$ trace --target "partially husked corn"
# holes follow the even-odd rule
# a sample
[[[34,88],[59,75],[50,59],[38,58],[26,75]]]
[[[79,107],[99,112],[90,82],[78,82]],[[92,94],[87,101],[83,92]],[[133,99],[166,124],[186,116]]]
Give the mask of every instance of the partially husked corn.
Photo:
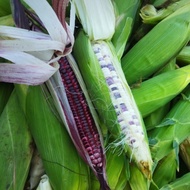
[[[117,146],[122,146],[130,157],[134,159],[138,166],[145,175],[146,177],[150,178],[151,174],[151,168],[152,162],[146,135],[141,117],[129,87],[123,75],[119,62],[116,57],[113,49],[112,51],[112,46],[103,41],[90,42],[87,36],[82,32],[81,32],[75,43],[74,54],[79,66],[79,68],[86,83],[89,94],[98,113],[102,121],[104,121],[106,125],[110,131],[115,137]],[[87,45],[81,50],[80,45],[82,43]],[[101,76],[101,83],[99,78],[98,80],[96,76]],[[89,54],[85,53],[89,51]]]

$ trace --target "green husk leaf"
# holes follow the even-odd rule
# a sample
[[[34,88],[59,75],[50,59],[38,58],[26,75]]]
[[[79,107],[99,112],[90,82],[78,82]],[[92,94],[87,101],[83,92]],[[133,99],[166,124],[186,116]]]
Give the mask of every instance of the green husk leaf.
[[[15,90],[12,93],[0,118],[0,135],[1,139],[0,144],[0,166],[1,170],[0,179],[0,189],[10,189],[19,190],[24,189],[29,170],[33,149],[31,145],[32,141],[25,116],[19,104]]]
[[[174,150],[172,150],[168,155],[159,161],[155,170],[154,171],[153,176],[153,180],[156,185],[160,188],[164,185],[165,185],[175,180],[176,178],[176,173],[177,165],[176,158],[176,154]],[[154,185],[153,187],[151,183],[151,185],[150,190],[152,190],[154,189]]]
[[[186,174],[179,178],[169,184],[164,185],[161,189],[160,187],[160,190],[182,190],[189,189],[190,187],[190,173],[186,173]]]
[[[155,143],[151,148],[152,155],[154,160],[158,161],[168,154],[174,149],[176,152],[176,161],[178,158],[179,146],[190,134],[190,120],[188,116],[189,115],[190,101],[183,98],[181,98],[172,108],[163,121],[162,120],[163,127],[160,127],[153,130],[148,133],[150,139],[154,139]],[[190,94],[190,88],[187,88],[185,92],[184,92],[187,97],[189,98]]]

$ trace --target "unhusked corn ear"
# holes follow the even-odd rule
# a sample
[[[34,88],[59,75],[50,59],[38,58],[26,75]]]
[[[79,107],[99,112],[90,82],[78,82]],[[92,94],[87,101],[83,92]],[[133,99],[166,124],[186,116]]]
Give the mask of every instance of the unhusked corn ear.
[[[171,59],[178,54],[181,49],[186,45],[189,40],[190,36],[190,4],[189,4],[179,9],[169,16],[160,22],[152,29],[139,41],[130,49],[122,59],[122,66],[125,76],[127,80],[130,85],[139,81],[146,79],[158,70],[164,65]]]
[[[81,31],[78,36],[75,42],[74,53],[79,66],[81,72],[86,83],[89,94],[94,105],[101,119],[109,129],[111,133],[115,136],[118,146],[122,146],[129,155],[129,156],[133,158],[143,173],[150,179],[151,173],[151,167],[152,163],[151,156],[149,150],[146,133],[141,117],[134,100],[129,87],[125,79],[121,69],[120,64],[117,58],[114,53],[114,50],[112,45],[103,41],[96,41],[90,42],[87,36]],[[85,44],[81,50],[81,44]]]
[[[170,183],[165,185],[161,188],[159,189],[162,190],[182,190],[189,189],[190,187],[190,172],[186,174],[179,178],[178,178],[174,181]]]
[[[61,124],[61,121],[52,101],[52,98],[44,83],[44,85],[40,86],[31,86],[28,88],[26,100],[26,114],[30,129],[38,150],[41,156],[45,170],[45,171],[49,178],[50,183],[53,189],[63,189],[63,188],[72,190],[81,189],[89,190],[89,181],[88,177],[89,173],[89,170],[87,166],[80,157],[77,152],[63,124]]]
[[[180,155],[185,163],[189,171],[190,171],[190,136],[188,136],[180,145]]]
[[[149,130],[160,124],[162,120],[169,111],[170,107],[170,102],[168,102],[168,103],[159,108],[151,113],[146,117],[144,118],[144,122],[147,130]],[[165,72],[171,71],[176,69],[176,59],[174,59],[172,60],[157,73],[156,73],[157,75]]]
[[[165,185],[175,180],[176,178],[176,171],[178,167],[176,160],[176,154],[174,150],[172,150],[168,155],[163,158],[158,162],[156,167],[153,173],[153,180],[156,185],[160,188],[164,185]],[[150,186],[150,190],[154,189],[154,187],[152,186]]]
[[[189,84],[190,80],[190,66],[186,66],[172,71],[170,71],[166,72],[154,77],[149,79],[145,81],[140,84],[140,87],[134,88],[132,90],[133,95],[140,111],[143,117],[145,117],[151,113],[164,105],[174,98],[176,96]]]
[[[177,156],[179,152],[179,146],[190,134],[190,117],[189,119],[190,103],[189,99],[190,97],[190,90],[189,85],[186,90],[187,91],[183,91],[183,95],[181,99],[174,105],[170,111],[165,117],[161,123],[160,125],[159,125],[148,133],[151,146],[151,151],[153,159],[156,162],[163,158],[165,156],[166,156],[174,149],[176,153],[176,159],[179,163]]]

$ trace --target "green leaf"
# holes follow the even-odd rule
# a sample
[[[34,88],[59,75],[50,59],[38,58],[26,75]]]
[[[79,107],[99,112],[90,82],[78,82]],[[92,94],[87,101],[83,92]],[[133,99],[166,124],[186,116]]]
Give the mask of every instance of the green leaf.
[[[0,118],[0,162],[1,173],[0,174],[0,189],[19,190],[24,189],[24,185],[25,185],[29,169],[31,159],[32,155],[32,151],[31,142],[32,144],[31,136],[28,129],[26,119],[24,114],[20,108],[17,97],[15,91],[13,91],[3,112]]]

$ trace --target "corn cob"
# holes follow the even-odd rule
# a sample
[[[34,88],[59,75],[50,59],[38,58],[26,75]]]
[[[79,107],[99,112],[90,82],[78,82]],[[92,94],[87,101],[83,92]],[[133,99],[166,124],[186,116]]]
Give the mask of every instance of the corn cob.
[[[138,42],[130,49],[122,59],[122,66],[125,76],[127,80],[130,85],[137,82],[141,79],[143,80],[146,79],[158,70],[164,65],[171,59],[177,55],[182,48],[186,45],[189,40],[190,28],[190,4],[189,4],[179,9],[169,16],[160,22],[149,32]],[[171,47],[168,54],[168,47]]]
[[[159,189],[162,190],[182,190],[189,189],[190,187],[190,173],[188,173],[179,178],[169,184],[166,185]]]
[[[68,189],[72,190],[77,189],[89,189],[89,182],[88,178],[89,172],[87,166],[81,159],[73,145],[71,140],[67,132],[64,128],[61,123],[57,112],[56,111],[50,95],[45,86],[37,86],[33,87],[29,87],[27,92],[26,103],[26,113],[27,119],[30,125],[30,130],[34,139],[35,143],[40,154],[42,159],[46,174],[48,175],[51,185],[53,189]]]
[[[189,106],[190,102],[189,101],[190,92],[189,85],[184,93],[183,91],[183,98],[180,99],[165,117],[161,123],[157,128],[153,130],[148,133],[150,141],[150,144],[152,144],[151,149],[152,156],[156,163],[165,156],[166,156],[174,149],[176,153],[176,159],[179,166],[178,152],[179,154],[179,145],[189,136],[190,132],[190,124],[189,117],[187,117],[189,113]]]
[[[145,117],[160,107],[164,105],[170,101],[182,91],[188,85],[190,81],[190,77],[189,72],[190,66],[186,66],[172,71],[170,71],[166,72],[152,78],[141,83],[139,88],[133,88],[132,91],[134,97],[140,111],[143,117]],[[150,88],[151,90],[151,95],[149,92]]]
[[[28,128],[26,119],[22,109],[20,109],[17,97],[15,90],[13,90],[5,107],[0,117],[0,135],[1,139],[0,144],[0,166],[1,170],[0,179],[0,189],[13,189],[17,190],[24,189],[25,184],[28,174],[33,150],[32,143],[32,139]]]
[[[100,135],[100,131],[97,129],[98,125],[98,121],[95,121],[95,112],[92,113],[88,103],[86,99],[87,94],[83,94],[84,86],[82,79],[78,71],[76,66],[74,66],[75,63],[73,58],[69,55],[68,58],[61,58],[59,61],[60,67],[59,71],[63,83],[60,89],[62,92],[56,92],[61,102],[61,105],[66,118],[62,120],[66,122],[67,129],[78,151],[81,156],[89,165],[94,172],[96,176],[99,180],[102,188],[109,189],[106,181],[105,166],[105,159],[102,140]],[[60,97],[60,94],[64,92],[67,97]],[[55,82],[53,78],[52,80],[53,84]]]

